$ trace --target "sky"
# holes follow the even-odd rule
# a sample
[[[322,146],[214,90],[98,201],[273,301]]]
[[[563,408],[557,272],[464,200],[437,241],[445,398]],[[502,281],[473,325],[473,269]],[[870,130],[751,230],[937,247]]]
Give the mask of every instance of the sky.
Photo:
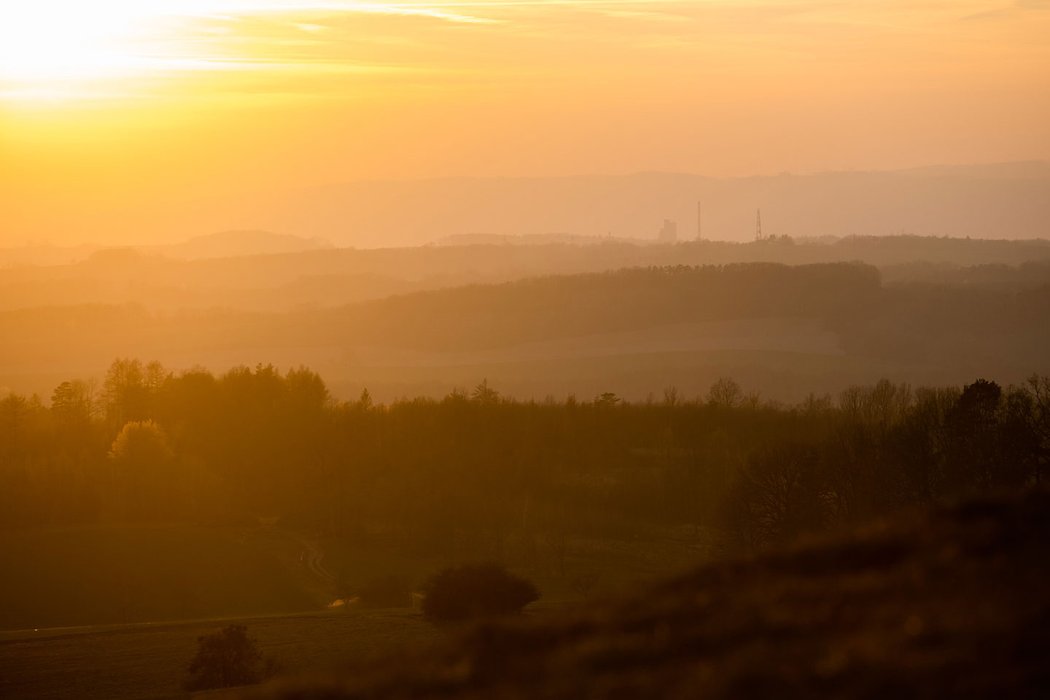
[[[589,174],[670,171],[722,176],[837,170],[879,170],[927,165],[1050,159],[1050,0],[702,0],[686,2],[623,0],[466,0],[462,2],[346,2],[327,0],[0,0],[0,246],[130,238],[150,243],[149,213],[211,199],[364,179]]]

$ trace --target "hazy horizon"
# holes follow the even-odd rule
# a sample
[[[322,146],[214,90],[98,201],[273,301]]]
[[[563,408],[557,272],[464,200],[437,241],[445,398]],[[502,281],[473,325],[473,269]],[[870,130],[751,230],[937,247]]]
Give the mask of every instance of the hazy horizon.
[[[172,246],[227,232],[256,231],[358,248],[412,247],[466,235],[610,237],[654,241],[660,224],[666,218],[678,223],[678,241],[697,238],[697,203],[703,204],[702,237],[707,240],[751,241],[756,209],[763,209],[769,234],[804,238],[844,237],[850,235],[907,235],[1031,239],[1050,236],[1050,160],[933,165],[898,170],[830,170],[810,173],[788,173],[719,177],[686,172],[641,171],[609,174],[369,178],[164,204],[127,202],[128,209],[120,214],[63,208],[60,212],[36,209],[29,214],[14,207],[5,216],[0,248],[93,246],[94,247]],[[58,236],[24,234],[39,228],[54,235],[56,230],[32,217],[59,216],[76,221],[75,226],[60,228]]]
[[[0,12],[0,191],[3,197],[0,244],[91,241],[157,243],[230,228],[266,228],[306,236],[327,234],[248,219],[258,201],[332,183],[454,177],[564,177],[574,173],[700,172],[720,178],[769,173],[877,172],[944,164],[1050,161],[1050,41],[1050,2],[978,0],[916,4],[899,0],[853,4],[787,0],[685,2],[673,0],[543,0],[377,3],[252,0],[42,1],[5,4]],[[175,228],[188,211],[228,201],[240,202],[228,224]],[[363,237],[370,247],[397,236],[381,231]]]

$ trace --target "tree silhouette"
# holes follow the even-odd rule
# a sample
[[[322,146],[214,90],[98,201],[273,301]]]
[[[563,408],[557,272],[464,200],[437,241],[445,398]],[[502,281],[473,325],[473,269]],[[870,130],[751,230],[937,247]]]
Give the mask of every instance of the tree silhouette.
[[[114,467],[113,474],[115,491],[120,512],[124,517],[153,518],[163,515],[172,495],[169,469],[173,456],[164,431],[153,420],[127,422],[113,442],[108,457]]]
[[[809,446],[793,443],[785,443],[756,452],[746,468],[739,472],[726,500],[724,517],[731,538],[744,548],[754,550],[787,541],[806,531],[817,529],[823,523],[825,512],[822,477],[817,449]]]
[[[483,379],[474,389],[471,395],[472,400],[483,405],[491,405],[499,402],[499,392],[489,386],[487,379]]]
[[[487,616],[518,613],[528,604],[539,598],[539,592],[532,583],[509,573],[500,565],[488,563],[448,568],[433,576],[424,587],[423,615],[433,622],[447,622]]]
[[[198,637],[198,651],[188,667],[189,677],[183,686],[187,691],[194,691],[241,686],[257,683],[262,680],[263,674],[260,668],[263,658],[257,647],[256,641],[248,636],[246,627],[242,625],[230,625],[215,633]]]
[[[171,459],[172,453],[163,430],[155,421],[133,421],[125,424],[113,442],[109,454],[111,459],[129,468],[140,469],[159,466]]]
[[[743,396],[742,390],[739,384],[731,378],[725,377],[720,377],[717,381],[712,384],[708,392],[708,403],[714,406],[725,408],[731,408],[736,406],[741,400]]]

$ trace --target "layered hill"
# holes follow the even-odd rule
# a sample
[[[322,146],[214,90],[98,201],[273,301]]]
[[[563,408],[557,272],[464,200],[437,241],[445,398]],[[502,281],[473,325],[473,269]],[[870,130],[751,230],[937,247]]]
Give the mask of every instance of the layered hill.
[[[33,264],[32,251],[0,250],[0,310],[81,303],[136,304],[151,310],[174,310],[219,308],[260,311],[286,311],[306,307],[325,308],[401,294],[473,284],[492,284],[540,276],[604,272],[631,267],[773,263],[796,265],[856,261],[873,265],[888,273],[887,282],[963,283],[981,286],[1010,284],[1005,279],[1031,287],[1050,280],[1050,240],[988,240],[907,236],[787,239],[740,243],[708,240],[675,244],[644,244],[638,241],[598,238],[565,240],[556,237],[468,238],[482,243],[375,249],[325,248],[325,241],[257,232],[232,232],[190,240],[178,245],[79,251],[78,262],[58,261],[58,250],[44,250]]]
[[[161,311],[135,306],[85,304],[0,310],[0,389],[45,395],[69,377],[96,376],[120,355],[154,359],[175,370],[201,364],[219,371],[242,364],[307,365],[327,376],[338,396],[354,397],[365,387],[383,402],[405,395],[443,395],[457,387],[472,386],[486,377],[503,391],[518,397],[613,392],[635,400],[673,384],[688,395],[703,393],[719,376],[729,376],[773,399],[795,401],[812,392],[838,392],[846,386],[886,378],[918,384],[961,383],[983,375],[1009,384],[1046,371],[1050,330],[1044,322],[1050,307],[1050,266],[1043,264],[988,270],[936,284],[914,280],[888,285],[877,268],[853,262],[788,266],[767,262],[729,265],[648,267],[433,289],[338,306],[264,312],[225,309]]]

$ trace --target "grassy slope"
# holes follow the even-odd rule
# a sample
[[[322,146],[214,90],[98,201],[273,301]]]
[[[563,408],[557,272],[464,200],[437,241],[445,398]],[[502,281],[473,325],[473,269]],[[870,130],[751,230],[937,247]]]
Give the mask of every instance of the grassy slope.
[[[0,698],[64,699],[71,698],[119,700],[123,698],[172,698],[185,696],[180,687],[186,676],[186,667],[195,652],[199,636],[213,632],[228,622],[215,620],[155,625],[131,625],[33,633],[0,633]],[[435,630],[410,611],[378,610],[342,613],[327,612],[236,620],[248,627],[250,635],[256,638],[264,655],[274,657],[290,673],[327,673],[348,659],[360,659],[432,640]]]
[[[1050,494],[1037,492],[1015,500],[986,500],[897,521],[768,556],[710,566],[618,602],[592,606],[572,614],[482,625],[437,653],[354,669],[341,681],[301,681],[259,691],[264,697],[389,698],[441,697],[445,698],[776,697],[1045,697],[1050,696],[1050,666],[1046,663],[1050,624]]]
[[[339,666],[342,680],[293,681],[260,691],[267,697],[314,697],[317,691],[332,691],[334,697],[387,698],[428,697],[753,697],[788,696],[884,697],[900,694],[917,697],[1009,695],[1039,697],[1050,683],[1045,660],[1050,619],[1050,596],[1045,585],[1050,567],[1050,495],[1035,492],[1019,501],[984,501],[922,517],[907,518],[774,555],[704,567],[638,594],[581,608],[544,604],[526,621],[492,623],[464,632],[425,655],[404,651],[443,636],[410,610],[360,610],[240,619],[267,654],[276,656],[290,673],[324,680]],[[210,621],[0,633],[0,697],[176,697],[197,637],[227,623]],[[375,654],[402,653],[377,663]]]
[[[318,609],[321,602],[309,593],[301,576],[279,560],[277,550],[295,546],[245,531],[168,526],[118,526],[38,530],[0,533],[0,557],[5,572],[0,583],[0,630],[253,615]]]

